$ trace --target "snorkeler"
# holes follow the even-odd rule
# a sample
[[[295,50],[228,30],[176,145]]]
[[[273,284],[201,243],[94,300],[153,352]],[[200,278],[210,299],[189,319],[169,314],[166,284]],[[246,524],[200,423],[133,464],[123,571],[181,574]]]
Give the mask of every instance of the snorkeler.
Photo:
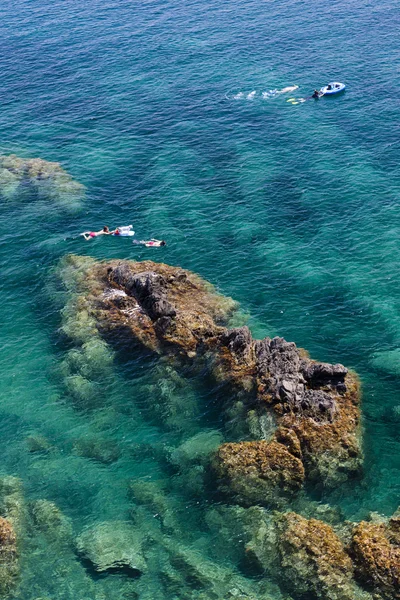
[[[90,239],[94,238],[101,235],[110,235],[115,232],[111,232],[107,226],[104,226],[103,229],[97,232],[86,231],[81,234],[85,239],[87,241]]]
[[[147,241],[141,240],[133,240],[132,244],[138,244],[143,245],[147,247],[159,247],[166,246],[166,242],[163,240],[160,240],[152,239]]]

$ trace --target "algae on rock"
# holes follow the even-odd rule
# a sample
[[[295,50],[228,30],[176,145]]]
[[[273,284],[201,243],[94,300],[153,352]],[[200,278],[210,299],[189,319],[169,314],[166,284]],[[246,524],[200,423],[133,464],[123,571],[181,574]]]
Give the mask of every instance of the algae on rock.
[[[378,523],[362,521],[355,526],[353,532],[350,553],[354,561],[356,575],[360,582],[370,587],[383,598],[390,600],[400,598],[400,517],[395,515],[386,523]]]

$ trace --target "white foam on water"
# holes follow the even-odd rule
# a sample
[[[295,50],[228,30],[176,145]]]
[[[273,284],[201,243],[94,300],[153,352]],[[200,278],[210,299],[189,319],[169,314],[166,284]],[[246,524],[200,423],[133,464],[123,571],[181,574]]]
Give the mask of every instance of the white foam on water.
[[[253,100],[255,97],[257,92],[255,90],[253,91],[247,95],[247,100]]]

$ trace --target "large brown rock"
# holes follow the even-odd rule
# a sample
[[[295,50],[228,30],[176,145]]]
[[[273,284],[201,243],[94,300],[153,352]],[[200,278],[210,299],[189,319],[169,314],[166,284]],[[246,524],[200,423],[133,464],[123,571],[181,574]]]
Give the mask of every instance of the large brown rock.
[[[223,444],[218,450],[213,462],[213,467],[219,481],[220,489],[233,497],[236,502],[243,505],[279,505],[283,499],[287,499],[294,495],[303,485],[305,476],[303,463],[300,458],[291,452],[286,445],[274,440],[270,442],[262,441],[231,443]]]
[[[345,551],[343,545],[331,527],[323,522],[315,519],[308,520],[295,513],[286,513],[277,520],[278,540],[278,549],[280,557],[280,565],[283,571],[282,578],[287,588],[298,597],[307,596],[327,600],[344,600],[353,598],[353,591],[350,586],[353,572],[351,560]]]
[[[400,551],[399,526],[398,519],[395,517],[387,523],[361,522],[355,526],[353,533],[350,553],[355,564],[355,573],[360,582],[372,588],[383,597],[391,600],[400,598]]]

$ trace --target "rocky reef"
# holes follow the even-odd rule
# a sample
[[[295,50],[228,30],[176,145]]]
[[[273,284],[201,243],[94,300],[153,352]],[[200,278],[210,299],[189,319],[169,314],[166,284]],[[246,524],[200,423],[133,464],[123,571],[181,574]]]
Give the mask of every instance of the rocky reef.
[[[229,327],[237,307],[234,301],[219,295],[211,285],[187,270],[153,262],[114,261],[98,262],[88,257],[68,256],[61,262],[61,273],[68,299],[62,314],[62,331],[73,343],[60,367],[67,393],[78,408],[99,406],[99,394],[91,393],[91,388],[102,389],[106,402],[108,386],[114,386],[114,363],[122,349],[152,371],[144,386],[149,388],[147,407],[139,407],[161,416],[164,428],[174,430],[170,445],[132,446],[133,454],[145,450],[160,466],[154,481],[149,475],[129,482],[127,494],[132,509],[120,520],[101,520],[84,529],[75,542],[75,549],[90,574],[127,573],[137,596],[146,600],[161,594],[165,597],[274,599],[297,600],[398,600],[400,518],[347,523],[338,510],[311,499],[310,490],[331,489],[360,475],[362,460],[360,433],[360,390],[357,376],[340,364],[333,365],[312,360],[304,350],[279,337],[254,340],[248,327]],[[197,421],[199,413],[187,382],[200,377],[217,392],[214,402],[220,418],[218,428],[190,427],[185,421]],[[120,460],[119,448],[96,438],[82,437],[74,441],[74,453],[105,466]],[[198,531],[206,531],[214,541],[207,549]],[[179,400],[163,418],[175,388]],[[216,489],[227,504],[209,502]],[[39,504],[33,516],[40,523],[43,506]],[[209,491],[205,508],[197,501]],[[260,577],[246,577],[247,571]]]
[[[247,326],[229,329],[227,325],[236,308],[236,302],[217,293],[211,285],[194,274],[182,269],[152,262],[114,261],[103,263],[71,255],[62,262],[68,282],[74,281],[75,296],[64,312],[64,331],[80,344],[80,358],[74,357],[74,364],[81,364],[88,343],[101,337],[112,345],[122,342],[165,356],[178,369],[183,366],[207,370],[209,376],[226,390],[223,410],[229,410],[239,404],[242,408],[241,421],[247,424],[247,441],[230,442],[219,447],[212,462],[212,472],[221,491],[240,504],[279,505],[281,499],[291,498],[307,482],[317,487],[334,487],[359,474],[361,465],[359,387],[357,376],[340,364],[332,365],[311,360],[305,351],[281,338],[254,340]],[[272,426],[265,437],[263,422],[267,416]],[[80,372],[72,375],[73,382],[82,377],[82,369],[79,365]],[[254,437],[254,430],[261,432]]]
[[[63,169],[59,163],[46,161],[40,158],[22,158],[15,155],[0,155],[0,193],[4,200],[9,201],[20,199],[29,188],[41,199],[54,203],[66,209],[72,209],[79,206],[84,194],[84,186],[75,180]]]

